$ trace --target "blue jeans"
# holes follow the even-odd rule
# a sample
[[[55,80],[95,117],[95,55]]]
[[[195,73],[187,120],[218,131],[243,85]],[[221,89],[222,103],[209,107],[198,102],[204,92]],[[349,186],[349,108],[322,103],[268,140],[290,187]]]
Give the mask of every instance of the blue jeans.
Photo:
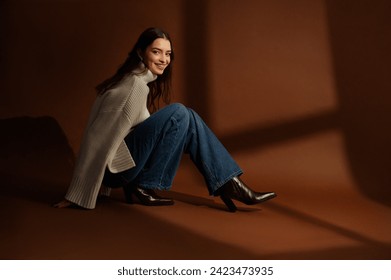
[[[108,187],[122,187],[130,183],[134,184],[146,189],[153,189],[168,190],[171,186],[183,153],[187,153],[204,178],[210,194],[213,195],[217,189],[235,176],[242,175],[242,171],[221,143],[197,113],[181,104],[175,103],[163,108],[138,125],[126,136],[125,141],[130,152],[137,166],[116,174],[106,171],[103,183]]]

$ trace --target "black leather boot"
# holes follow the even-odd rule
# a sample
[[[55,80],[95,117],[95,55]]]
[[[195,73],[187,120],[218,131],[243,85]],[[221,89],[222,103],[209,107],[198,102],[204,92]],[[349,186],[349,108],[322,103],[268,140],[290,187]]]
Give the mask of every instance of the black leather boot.
[[[251,205],[259,203],[264,202],[273,198],[277,195],[273,192],[257,192],[253,191],[242,181],[237,177],[235,177],[229,181],[217,190],[216,195],[218,195],[226,205],[230,212],[235,212],[237,209],[235,205],[231,199],[237,200],[247,205]]]
[[[130,185],[123,187],[126,202],[130,204],[134,203],[133,196],[137,197],[141,204],[147,206],[156,206],[173,205],[174,203],[173,199],[167,198],[163,198],[159,196],[151,189],[144,189],[138,186]]]

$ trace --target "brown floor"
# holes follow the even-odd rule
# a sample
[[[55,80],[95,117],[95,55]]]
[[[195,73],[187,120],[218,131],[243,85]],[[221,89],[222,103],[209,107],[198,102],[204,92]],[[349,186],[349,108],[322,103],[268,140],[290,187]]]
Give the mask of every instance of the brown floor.
[[[4,151],[1,158],[1,170],[2,183],[0,187],[1,222],[0,235],[0,259],[391,259],[391,207],[368,198],[359,192],[344,155],[342,136],[335,130],[313,136],[273,145],[266,149],[258,148],[241,152],[237,151],[233,155],[245,171],[244,180],[255,189],[262,191],[275,190],[279,196],[274,200],[258,206],[248,206],[238,203],[240,212],[228,213],[220,200],[208,196],[201,178],[189,160],[185,158],[176,177],[173,189],[165,195],[175,198],[175,205],[164,207],[147,207],[139,205],[128,205],[124,203],[121,191],[115,190],[111,198],[99,202],[95,210],[66,209],[53,209],[50,204],[61,198],[66,189],[71,172],[70,153],[53,149],[32,147],[39,152],[21,152],[12,155]]]

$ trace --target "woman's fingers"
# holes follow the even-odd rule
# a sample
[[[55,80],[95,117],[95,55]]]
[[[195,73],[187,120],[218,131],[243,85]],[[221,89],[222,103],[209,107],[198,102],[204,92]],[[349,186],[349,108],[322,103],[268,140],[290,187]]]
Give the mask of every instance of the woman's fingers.
[[[73,205],[73,203],[65,199],[53,205],[53,207],[58,208],[65,208],[69,207]]]

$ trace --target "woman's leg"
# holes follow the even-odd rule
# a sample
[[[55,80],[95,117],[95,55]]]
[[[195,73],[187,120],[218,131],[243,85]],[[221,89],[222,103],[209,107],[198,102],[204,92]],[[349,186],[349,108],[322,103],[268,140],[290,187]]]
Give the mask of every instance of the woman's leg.
[[[217,189],[234,177],[242,174],[242,171],[221,143],[198,115],[192,110],[180,104],[171,104],[164,114],[164,119],[159,120],[160,124],[152,137],[155,139],[155,145],[149,145],[148,152],[149,156],[142,170],[136,179],[138,184],[145,188],[149,188],[170,189],[179,164],[183,152],[188,153],[195,164],[203,176],[208,187],[210,194],[214,194]]]
[[[136,163],[136,167],[119,174],[126,184],[131,183],[144,189],[170,189],[183,152],[188,153],[195,164],[204,177],[210,193],[216,195],[220,195],[231,211],[235,208],[227,203],[232,198],[250,204],[258,203],[274,197],[274,193],[255,193],[236,177],[243,173],[239,167],[221,143],[198,115],[192,110],[180,104],[172,104],[160,110],[135,128],[125,139],[127,145]]]
[[[128,148],[137,166],[115,175],[117,178],[120,177],[124,184],[132,184],[141,186],[146,189],[161,189],[165,190],[170,188],[181,158],[183,151],[184,144],[183,140],[184,136],[187,132],[189,119],[186,111],[182,105],[178,104],[173,104],[165,107],[152,115],[147,119],[135,127],[134,129],[125,139]]]
[[[150,118],[139,124],[125,139],[126,143],[136,163],[135,167],[119,174],[123,179],[125,184],[132,182],[144,188],[151,189],[170,189],[180,162],[183,152],[188,153],[199,170],[204,177],[211,195],[221,186],[234,177],[241,174],[241,170],[214,134],[194,111],[180,104],[176,103],[167,106],[154,114]]]
[[[185,144],[185,153],[188,153],[200,172],[203,176],[208,187],[209,192],[211,195],[215,194],[216,190],[222,186],[234,177],[242,174],[243,172],[222,144],[197,113],[191,109],[187,109],[189,114],[189,127],[187,137]]]

